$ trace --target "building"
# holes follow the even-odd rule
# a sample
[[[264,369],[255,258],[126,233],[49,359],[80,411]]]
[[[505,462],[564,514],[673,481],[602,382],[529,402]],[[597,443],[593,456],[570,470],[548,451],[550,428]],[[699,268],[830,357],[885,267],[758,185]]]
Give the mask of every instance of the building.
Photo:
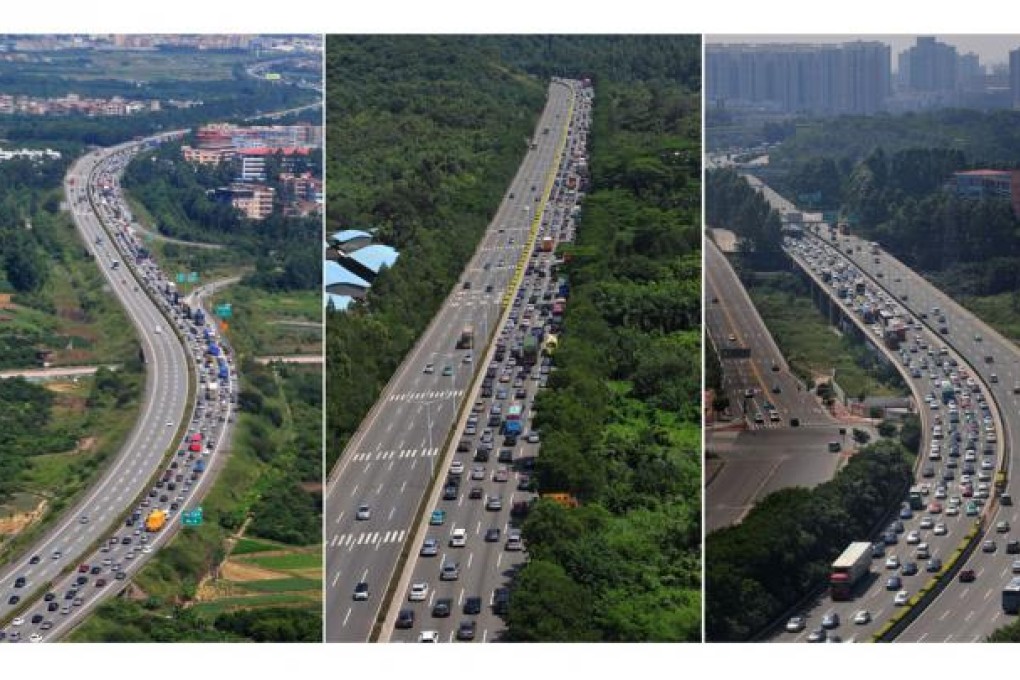
[[[709,103],[735,109],[750,109],[772,113],[837,115],[846,114],[871,114],[885,109],[885,101],[890,93],[890,50],[886,44],[874,41],[857,41],[840,44],[707,44],[705,50],[705,92]]]
[[[998,198],[1010,200],[1014,215],[1020,216],[1020,170],[979,170],[963,171],[954,173],[948,184],[948,188],[959,196],[976,199],[987,198]]]
[[[959,57],[955,47],[938,41],[933,37],[917,37],[915,45],[900,53],[899,61],[900,68],[904,75],[904,84],[908,89],[920,92],[953,92],[957,90],[959,77]]]
[[[241,211],[248,220],[262,220],[272,214],[275,195],[275,189],[263,185],[253,184],[235,184],[228,187],[224,187],[216,190],[215,195],[217,200],[229,201],[233,207]]]
[[[265,181],[266,177],[265,166],[265,157],[261,155],[247,154],[241,155],[241,168],[240,181],[247,182]]]

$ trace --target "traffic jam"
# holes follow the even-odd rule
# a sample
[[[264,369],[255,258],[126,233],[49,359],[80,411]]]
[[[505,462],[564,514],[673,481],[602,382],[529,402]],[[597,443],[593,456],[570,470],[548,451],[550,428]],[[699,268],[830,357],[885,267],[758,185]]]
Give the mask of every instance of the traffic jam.
[[[42,642],[51,631],[62,634],[78,613],[91,608],[103,595],[122,590],[116,584],[129,578],[152,552],[171,537],[173,524],[196,525],[201,523],[200,511],[191,501],[202,484],[230,426],[237,398],[237,379],[231,348],[218,333],[212,320],[194,297],[187,299],[158,267],[134,230],[116,178],[139,149],[137,144],[98,163],[89,186],[91,204],[116,246],[108,247],[104,238],[95,239],[96,261],[122,272],[121,260],[133,271],[130,275],[145,289],[133,288],[138,295],[150,295],[177,330],[191,354],[196,372],[196,400],[187,432],[164,461],[150,488],[126,512],[120,526],[73,571],[49,586],[41,600],[13,619],[7,628],[0,631],[0,640]],[[151,332],[163,337],[173,336],[173,332],[158,325]],[[35,555],[30,560],[57,559],[49,555]],[[31,585],[19,579],[20,587],[31,593]],[[165,427],[179,427],[179,423],[167,421]]]

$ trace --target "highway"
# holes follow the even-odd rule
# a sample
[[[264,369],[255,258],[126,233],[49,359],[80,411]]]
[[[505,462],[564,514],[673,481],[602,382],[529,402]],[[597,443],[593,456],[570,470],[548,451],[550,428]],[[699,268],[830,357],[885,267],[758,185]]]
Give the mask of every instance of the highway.
[[[513,296],[514,268],[525,254],[528,232],[548,177],[559,164],[558,152],[574,98],[573,88],[561,81],[552,81],[546,106],[537,125],[533,147],[528,151],[506,195],[458,283],[419,340],[405,358],[341,456],[327,486],[325,521],[326,561],[326,640],[331,641],[369,641],[404,544],[413,534],[422,500],[434,474],[445,472],[444,446],[483,355],[479,350],[487,344],[504,312],[504,296]],[[476,349],[456,349],[464,328],[472,326]],[[371,594],[366,601],[354,601],[353,590],[357,582],[368,582]],[[368,507],[368,519],[358,519],[358,507],[363,504]]]
[[[1000,409],[1009,456],[1005,463],[1011,471],[1017,464],[1012,445],[1020,434],[1020,397],[1013,388],[1020,385],[1020,354],[1015,345],[884,250],[877,259],[869,253],[868,244],[855,237],[839,236],[839,247],[853,252],[847,256],[875,277],[881,272],[887,289],[926,324],[939,326],[938,316],[944,315],[948,332],[943,337],[975,367]],[[975,571],[977,579],[971,583],[953,582],[897,640],[911,642],[969,642],[982,640],[996,629],[1014,620],[1001,611],[1001,591],[1015,573],[1013,564],[1020,556],[1006,552],[1006,541],[1020,537],[1020,513],[1016,505],[1006,507],[993,502],[986,526],[988,533],[984,540],[995,540],[997,549],[993,553],[975,552],[965,566]],[[996,524],[1003,520],[1009,523],[1009,531],[996,532]],[[1011,482],[1006,489],[1015,498],[1018,492],[1016,484]],[[986,357],[992,357],[992,363],[986,363]],[[936,306],[941,314],[933,313]]]
[[[983,480],[992,479],[988,467],[977,473],[979,449],[983,465],[994,465],[1002,447],[988,433],[1003,429],[996,405],[985,399],[988,389],[980,379],[967,381],[977,373],[952,346],[944,346],[945,338],[916,319],[881,285],[885,277],[872,277],[850,259],[843,245],[836,249],[809,237],[800,241],[787,239],[785,246],[792,259],[822,287],[831,291],[845,311],[900,369],[920,406],[923,395],[929,396],[920,407],[923,434],[916,483],[926,485],[928,495],[922,499],[927,511],[913,512],[896,534],[896,543],[887,547],[884,556],[875,558],[871,576],[850,601],[833,602],[827,594],[806,607],[807,627],[796,633],[777,633],[773,641],[805,641],[811,631],[817,631],[822,614],[839,613],[842,624],[828,633],[852,641],[867,640],[897,608],[892,599],[898,588],[888,588],[887,579],[895,575],[901,579],[901,588],[912,596],[935,575],[926,570],[928,558],[918,557],[916,543],[927,543],[932,558],[947,559],[978,519],[963,510],[971,495],[980,496],[973,482],[964,487],[964,476],[976,476]],[[862,314],[866,307],[876,314],[880,308],[907,322],[899,352],[884,347],[881,323]],[[939,399],[942,380],[952,380],[961,425],[950,424],[950,409]],[[769,190],[765,193],[775,209],[791,210],[793,206]],[[866,609],[870,620],[862,625],[853,623],[855,613]],[[919,566],[917,574],[904,574],[901,565],[911,561]],[[942,423],[951,437],[935,436],[934,423]],[[901,561],[900,566],[885,566],[885,558],[895,554]],[[957,432],[966,436],[966,454],[961,475],[962,438]],[[916,530],[918,538],[902,545],[904,538]],[[751,183],[762,189],[760,182]]]
[[[228,440],[237,377],[231,366],[222,379],[211,377],[210,356],[212,345],[199,338],[198,325],[185,317],[173,286],[144,253],[141,242],[131,233],[117,179],[129,160],[148,139],[94,152],[76,162],[64,182],[74,221],[107,279],[111,291],[124,306],[139,335],[148,371],[140,419],[119,454],[86,498],[65,515],[60,524],[4,573],[4,586],[13,581],[3,602],[8,619],[15,609],[31,602],[0,634],[7,641],[29,640],[35,642],[57,639],[78,624],[99,602],[121,590],[124,584],[175,531],[177,514],[193,507],[214,475],[186,469],[201,457],[213,470],[218,453]],[[170,519],[166,529],[149,533],[140,528],[147,514],[160,508]],[[189,374],[194,374],[197,383],[218,380],[223,390],[196,390],[195,401],[189,401]],[[230,358],[228,346],[214,339],[221,357]],[[169,460],[163,478],[155,481],[158,469]],[[137,517],[126,517],[135,503]],[[196,445],[192,435],[201,435],[201,443]],[[199,445],[197,454],[186,446]],[[171,132],[154,139],[180,135]],[[183,426],[190,415],[190,431]]]
[[[843,461],[842,456],[826,453],[828,440],[839,439],[839,424],[789,370],[784,358],[728,260],[712,238],[705,239],[705,314],[706,332],[720,350],[724,390],[730,401],[730,411],[741,415],[737,421],[749,429],[732,429],[723,423],[706,429],[706,451],[714,455],[706,461],[706,531],[710,532],[740,521],[758,500],[776,490],[794,486],[812,486],[832,478]],[[750,349],[750,356],[726,356],[724,349]],[[795,417],[799,427],[789,426]]]
[[[485,356],[486,378],[470,397],[473,404],[472,414],[456,425],[458,445],[447,473],[458,482],[456,492],[448,495],[446,487],[436,488],[428,506],[445,512],[443,524],[435,525],[423,517],[415,535],[415,553],[400,578],[381,639],[409,643],[434,633],[440,642],[464,641],[487,642],[502,640],[506,629],[502,617],[494,609],[497,588],[511,588],[514,573],[527,562],[526,549],[507,539],[518,523],[510,515],[515,503],[529,503],[536,497],[529,484],[531,469],[541,446],[522,437],[515,440],[500,436],[498,414],[506,415],[513,404],[521,406],[522,433],[531,432],[532,404],[554,362],[549,356],[531,365],[511,352],[498,356],[498,342]],[[556,325],[549,302],[558,297],[558,281],[551,273],[555,255],[537,248],[524,256],[529,265],[499,334],[500,340],[510,346],[521,343],[531,327],[543,326],[548,332]],[[576,193],[553,188],[543,214],[539,236],[551,238],[553,244],[572,241],[577,228],[573,216],[578,205]],[[590,93],[579,88],[573,120],[557,175],[565,181],[577,177],[576,154],[585,149],[589,127]],[[428,596],[421,602],[408,601],[411,584],[428,584]],[[460,566],[456,580],[443,579],[439,570],[449,560]],[[415,625],[405,628],[394,628],[401,612],[413,612]],[[438,545],[437,555],[420,554],[425,540],[434,539]],[[435,609],[437,602],[448,598],[453,606],[446,616]],[[465,532],[464,546],[457,545],[452,536],[458,529]],[[486,453],[486,430],[492,435],[492,451]],[[470,598],[480,599],[480,611],[472,611]],[[499,510],[489,507],[491,498],[501,498]],[[538,178],[540,188],[552,188],[547,178]],[[460,474],[452,472],[452,465],[464,466]],[[460,629],[462,625],[474,626],[470,634]]]

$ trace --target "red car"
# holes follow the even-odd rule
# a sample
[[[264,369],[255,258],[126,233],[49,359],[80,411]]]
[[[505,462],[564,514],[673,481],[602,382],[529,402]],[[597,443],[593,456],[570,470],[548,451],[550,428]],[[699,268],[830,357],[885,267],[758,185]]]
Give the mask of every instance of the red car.
[[[937,514],[942,512],[942,504],[936,501],[934,501],[929,504],[928,508],[928,512],[933,514]]]
[[[965,569],[960,572],[959,577],[960,582],[967,583],[974,582],[976,579],[976,572],[972,569]]]

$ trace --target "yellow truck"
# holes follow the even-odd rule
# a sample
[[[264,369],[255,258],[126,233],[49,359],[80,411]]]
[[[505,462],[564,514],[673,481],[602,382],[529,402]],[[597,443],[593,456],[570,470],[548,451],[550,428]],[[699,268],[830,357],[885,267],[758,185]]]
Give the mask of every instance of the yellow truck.
[[[165,511],[157,509],[150,512],[145,521],[146,532],[158,532],[163,528],[166,522],[167,515]]]

